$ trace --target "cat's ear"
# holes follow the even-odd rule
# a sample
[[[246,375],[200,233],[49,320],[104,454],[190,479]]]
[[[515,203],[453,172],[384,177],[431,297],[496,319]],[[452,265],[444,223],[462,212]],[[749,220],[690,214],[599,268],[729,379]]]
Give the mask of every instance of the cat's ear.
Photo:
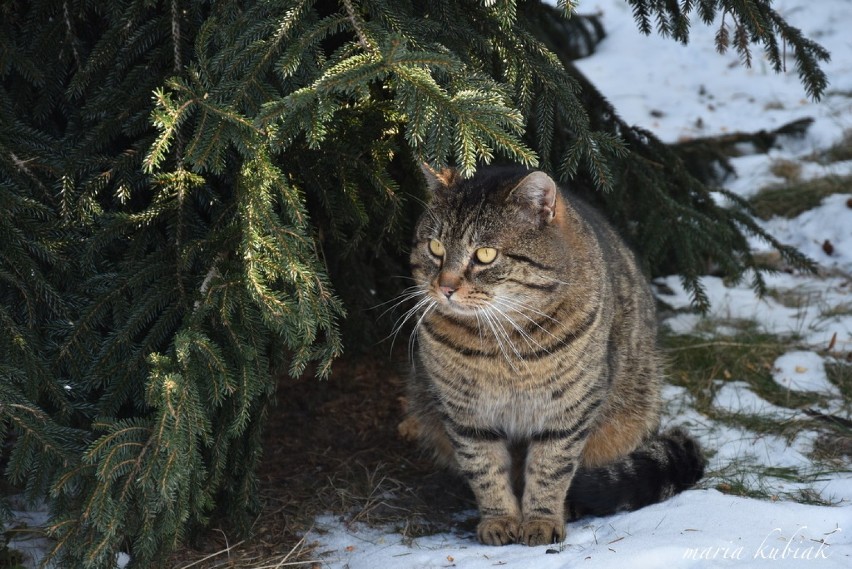
[[[553,179],[544,172],[536,171],[526,176],[511,190],[509,194],[513,200],[528,208],[539,223],[546,224],[553,220],[555,213],[555,207],[558,189]]]
[[[457,171],[453,168],[445,168],[439,171],[434,169],[428,163],[424,162],[421,165],[421,170],[423,174],[430,193],[437,194],[454,184],[458,177]]]

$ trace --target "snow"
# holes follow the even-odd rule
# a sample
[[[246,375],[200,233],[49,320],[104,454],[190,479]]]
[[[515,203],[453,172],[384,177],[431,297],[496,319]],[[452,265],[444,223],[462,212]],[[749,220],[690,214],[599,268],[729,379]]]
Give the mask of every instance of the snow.
[[[793,219],[787,219],[776,217],[762,224],[768,232],[785,244],[792,245],[825,268],[847,268],[852,266],[852,208],[846,202],[852,198],[852,194],[835,194],[825,198],[817,208],[805,212]],[[824,247],[826,240],[832,245],[831,254],[827,253]]]
[[[751,390],[748,383],[740,381],[726,382],[718,381],[719,386],[713,401],[713,407],[732,413],[746,415],[761,415],[784,420],[796,415],[795,411],[771,404],[760,397]]]
[[[714,490],[690,490],[664,503],[650,506],[639,511],[602,518],[591,518],[568,524],[568,545],[532,547],[512,545],[497,548],[476,545],[474,536],[445,534],[420,538],[410,547],[397,536],[358,524],[345,529],[337,519],[326,517],[317,520],[316,530],[329,531],[322,538],[326,566],[353,569],[405,568],[416,569],[458,567],[469,569],[515,568],[560,569],[572,567],[597,568],[628,567],[632,569],[670,567],[792,567],[847,568],[852,562],[852,546],[845,534],[852,525],[852,510],[754,500],[726,495]]]
[[[657,35],[644,36],[637,30],[629,4],[622,0],[580,0],[579,13],[601,13],[608,35],[597,54],[578,62],[578,67],[609,98],[626,122],[647,127],[667,142],[724,133],[770,130],[797,119],[812,116],[816,121],[798,150],[807,152],[830,145],[852,126],[852,102],[847,95],[852,89],[852,59],[849,54],[852,43],[848,31],[851,9],[848,0],[822,0],[817,4],[803,0],[777,0],[772,7],[788,21],[831,52],[831,61],[821,65],[831,82],[824,100],[818,103],[809,99],[798,77],[792,55],[788,57],[788,71],[777,75],[763,57],[761,47],[753,49],[752,68],[744,68],[733,48],[723,55],[716,53],[714,36],[722,17],[708,28],[693,13],[689,44],[685,46]]]
[[[665,502],[633,512],[569,523],[566,542],[548,547],[505,546],[497,548],[479,545],[473,534],[456,531],[410,540],[388,528],[373,528],[334,517],[320,517],[307,537],[323,555],[323,568],[372,569],[463,567],[467,569],[506,567],[546,569],[613,567],[682,569],[696,567],[852,568],[852,478],[848,473],[824,472],[809,458],[818,433],[805,430],[789,437],[752,432],[738,423],[713,420],[696,411],[685,388],[666,385],[663,426],[684,425],[709,452],[708,477],[701,488],[688,491]],[[787,159],[801,165],[800,179],[852,174],[852,161],[823,164],[802,159],[841,140],[852,128],[852,1],[822,0],[817,4],[803,0],[777,0],[772,7],[831,52],[831,61],[823,65],[831,84],[822,102],[809,100],[791,62],[788,72],[775,75],[756,47],[752,69],[742,67],[734,50],[719,56],[714,47],[715,26],[705,27],[695,15],[687,47],[655,35],[647,37],[637,31],[629,6],[624,0],[581,0],[580,13],[600,12],[608,35],[595,55],[576,63],[628,122],[649,129],[668,142],[727,133],[769,130],[808,116],[815,120],[803,139],[784,138],[768,154],[747,154],[732,161],[738,175],[725,182],[728,189],[747,198],[762,188],[783,181],[770,172],[776,162]],[[830,345],[838,354],[852,351],[852,209],[847,204],[852,193],[829,196],[819,206],[792,219],[773,218],[761,224],[780,241],[797,247],[819,264],[821,276],[782,273],[766,278],[772,295],[759,300],[747,282],[735,286],[711,275],[701,278],[713,307],[705,318],[688,311],[692,302],[676,276],[657,281],[672,292],[661,296],[677,313],[664,323],[675,333],[706,333],[706,320],[716,323],[712,337],[734,333],[738,322],[751,321],[764,331],[794,338],[809,348],[790,352],[775,360],[773,378],[786,389],[818,392],[836,399],[821,411],[838,412],[838,389],[827,380],[823,353]],[[771,404],[753,392],[745,381],[716,381],[713,408],[728,417],[759,416],[781,423],[801,418],[802,412]],[[721,480],[734,480],[772,496],[772,500],[730,496],[713,489]],[[804,505],[789,499],[802,490],[810,490],[836,506]],[[805,483],[774,474],[783,471],[795,472]],[[752,246],[756,252],[768,251],[768,244],[755,241]],[[830,256],[822,247],[827,239],[835,249]]]
[[[772,296],[757,298],[747,283],[737,286],[729,286],[719,277],[707,276],[700,278],[711,304],[708,318],[723,321],[753,321],[765,332],[802,338],[805,343],[822,347],[829,346],[833,339],[837,350],[849,350],[852,346],[852,311],[848,310],[852,292],[852,284],[848,277],[815,278],[807,275],[781,273],[767,276],[767,286],[779,297],[792,295],[786,305]],[[658,281],[672,294],[661,294],[660,298],[676,310],[689,309],[692,300],[682,286],[679,277],[671,276]],[[703,319],[699,315],[683,311],[665,321],[668,328],[677,333],[693,332]],[[846,241],[852,247],[852,237]],[[846,307],[846,311],[833,309]]]
[[[829,382],[826,373],[823,358],[817,353],[810,351],[795,351],[784,354],[774,362],[773,380],[786,389],[794,391],[803,391],[822,392],[832,394],[838,394],[837,388]]]
[[[116,569],[123,569],[129,565],[131,558],[127,553],[121,552],[116,556]]]
[[[50,543],[44,533],[39,528],[47,527],[49,520],[49,513],[47,505],[43,502],[35,505],[27,504],[21,496],[10,496],[9,501],[14,521],[9,527],[3,528],[5,534],[8,538],[8,546],[22,554],[29,567],[36,567],[42,561],[50,547]]]

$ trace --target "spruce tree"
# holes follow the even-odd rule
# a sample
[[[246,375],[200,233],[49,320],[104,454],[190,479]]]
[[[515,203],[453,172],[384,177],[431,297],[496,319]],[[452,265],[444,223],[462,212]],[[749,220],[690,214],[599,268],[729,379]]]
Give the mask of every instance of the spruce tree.
[[[571,57],[587,53],[596,38],[594,21],[571,17],[571,1],[556,10],[537,1],[289,0],[112,0],[9,0],[0,5],[0,436],[4,477],[33,500],[48,499],[55,557],[68,567],[112,568],[117,551],[129,551],[136,567],[152,567],[193,531],[220,515],[244,530],[257,506],[255,470],[261,457],[261,434],[281,374],[325,376],[344,344],[345,328],[365,329],[364,309],[394,295],[401,286],[386,275],[402,273],[408,232],[422,199],[418,162],[455,165],[467,176],[480,164],[502,159],[540,167],[588,192],[637,245],[651,271],[675,268],[700,306],[706,302],[697,278],[712,261],[731,279],[750,273],[760,291],[763,271],[748,252],[747,235],[765,236],[743,202],[722,209],[673,148],[626,124],[569,62]],[[640,28],[687,42],[691,14],[710,24],[721,14],[718,48],[734,47],[747,64],[755,43],[780,70],[780,41],[791,51],[807,93],[819,98],[827,83],[817,64],[828,55],[773,11],[769,0],[703,0],[672,2],[629,0]],[[776,243],[789,262],[807,267],[804,257]]]

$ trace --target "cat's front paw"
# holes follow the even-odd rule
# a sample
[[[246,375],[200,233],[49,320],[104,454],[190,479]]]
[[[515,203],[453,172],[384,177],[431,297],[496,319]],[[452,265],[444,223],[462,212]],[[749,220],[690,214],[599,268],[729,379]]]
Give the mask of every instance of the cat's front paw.
[[[546,545],[563,541],[565,537],[565,522],[560,518],[541,518],[525,520],[521,525],[519,541],[530,546]]]
[[[512,516],[498,516],[496,517],[485,517],[479,523],[477,529],[477,535],[480,542],[486,545],[503,545],[514,543],[518,539],[520,523],[518,519]]]

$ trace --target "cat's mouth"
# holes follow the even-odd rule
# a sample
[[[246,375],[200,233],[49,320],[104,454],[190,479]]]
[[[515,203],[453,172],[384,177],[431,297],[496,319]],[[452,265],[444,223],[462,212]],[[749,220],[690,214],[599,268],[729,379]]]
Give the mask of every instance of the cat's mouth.
[[[474,317],[485,309],[487,309],[487,303],[481,299],[477,299],[471,298],[464,294],[455,293],[448,295],[437,291],[434,295],[437,301],[437,307],[439,311],[459,315]]]

